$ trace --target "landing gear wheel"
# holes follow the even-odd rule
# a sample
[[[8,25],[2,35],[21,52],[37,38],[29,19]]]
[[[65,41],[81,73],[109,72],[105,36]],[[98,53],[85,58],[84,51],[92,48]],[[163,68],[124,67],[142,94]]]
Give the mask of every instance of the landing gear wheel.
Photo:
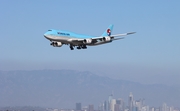
[[[87,49],[86,45],[84,45],[83,44],[82,49]]]
[[[73,50],[74,50],[73,46],[70,46],[70,49]]]
[[[78,46],[77,49],[81,49],[81,46]]]

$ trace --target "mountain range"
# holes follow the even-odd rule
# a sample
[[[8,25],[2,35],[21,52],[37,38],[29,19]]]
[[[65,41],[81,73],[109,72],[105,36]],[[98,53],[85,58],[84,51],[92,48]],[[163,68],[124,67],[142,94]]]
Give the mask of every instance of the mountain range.
[[[129,93],[132,92],[135,100],[144,99],[146,105],[153,106],[161,106],[165,101],[169,105],[178,106],[180,102],[180,89],[176,87],[159,84],[141,84],[141,83],[124,80],[114,79],[108,77],[96,75],[91,72],[86,71],[82,72],[83,71],[65,70],[33,70],[31,71],[0,71],[0,107],[11,106],[34,106],[60,108],[75,108],[75,104],[78,102],[82,103],[82,106],[86,106],[90,104],[94,104],[94,106],[97,106],[105,101],[108,101],[108,97],[111,93],[115,99],[122,98],[125,102],[127,106],[127,104]]]

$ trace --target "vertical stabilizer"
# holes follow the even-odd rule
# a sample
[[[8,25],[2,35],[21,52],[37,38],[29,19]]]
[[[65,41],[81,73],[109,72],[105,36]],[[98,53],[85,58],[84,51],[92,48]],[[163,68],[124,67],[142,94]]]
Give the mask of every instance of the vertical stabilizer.
[[[105,31],[101,36],[110,36],[112,32],[113,28],[113,27],[112,23]]]

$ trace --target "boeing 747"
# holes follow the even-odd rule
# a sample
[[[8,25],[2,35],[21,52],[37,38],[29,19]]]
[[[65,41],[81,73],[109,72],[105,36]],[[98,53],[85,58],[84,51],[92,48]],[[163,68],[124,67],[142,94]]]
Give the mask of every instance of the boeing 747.
[[[119,34],[111,35],[113,29],[113,25],[110,25],[101,36],[93,36],[78,34],[72,32],[60,30],[56,30],[52,29],[48,30],[49,31],[44,34],[44,37],[51,41],[50,45],[54,46],[55,47],[61,47],[63,45],[69,45],[70,49],[73,50],[74,50],[74,47],[77,47],[77,49],[87,49],[87,46],[92,46],[104,44],[109,43],[115,40],[119,40],[125,38],[121,36],[131,35],[129,34],[133,34],[136,32],[132,32],[121,34]]]

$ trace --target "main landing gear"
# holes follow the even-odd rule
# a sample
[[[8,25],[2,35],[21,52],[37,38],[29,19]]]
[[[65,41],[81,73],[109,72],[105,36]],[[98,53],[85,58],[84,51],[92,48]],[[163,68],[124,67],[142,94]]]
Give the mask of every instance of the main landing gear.
[[[70,49],[73,50],[74,50],[73,46],[71,45],[70,44]]]
[[[76,49],[80,49],[78,50],[83,49],[87,49],[86,45],[81,45],[76,47],[78,48]],[[70,45],[70,50],[74,50],[74,47],[76,46]]]

